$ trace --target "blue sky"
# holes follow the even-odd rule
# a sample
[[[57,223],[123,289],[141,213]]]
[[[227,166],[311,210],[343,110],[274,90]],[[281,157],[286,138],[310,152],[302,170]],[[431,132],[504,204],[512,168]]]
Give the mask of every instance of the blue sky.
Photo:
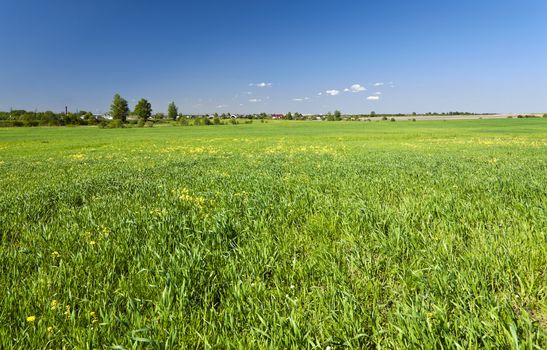
[[[217,0],[183,1],[97,0],[93,1],[39,0],[1,0],[0,8],[0,111],[15,108],[61,111],[66,104],[70,110],[107,111],[114,93],[119,93],[129,101],[131,108],[140,97],[149,98],[155,111],[164,112],[169,101],[175,101],[183,113],[223,113],[287,112],[324,113],[337,109],[347,113],[367,113],[372,111],[388,113],[462,110],[480,112],[547,112],[547,0],[471,0],[299,1],[272,0],[224,1]]]

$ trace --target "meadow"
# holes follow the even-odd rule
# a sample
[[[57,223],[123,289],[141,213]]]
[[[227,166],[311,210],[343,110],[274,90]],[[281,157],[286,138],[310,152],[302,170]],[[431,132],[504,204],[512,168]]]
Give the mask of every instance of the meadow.
[[[442,348],[543,349],[547,347],[547,118],[457,121],[382,122],[275,122],[217,126],[99,129],[94,127],[0,129],[0,349],[163,349],[198,348],[283,349]]]

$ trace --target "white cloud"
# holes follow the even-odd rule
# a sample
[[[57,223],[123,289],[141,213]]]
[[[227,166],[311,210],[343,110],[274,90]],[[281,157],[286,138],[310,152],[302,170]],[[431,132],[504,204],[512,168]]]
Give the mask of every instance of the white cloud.
[[[376,95],[382,95],[382,92],[375,92]]]
[[[300,102],[309,100],[311,98],[307,97],[303,97],[305,98],[293,98],[292,100],[296,102]]]
[[[326,93],[331,96],[335,96],[339,94],[341,92],[338,90],[333,89],[331,90],[327,90]]]
[[[367,100],[374,101],[376,101],[380,99],[380,97],[378,96],[369,96],[368,95]]]
[[[228,107],[228,105],[224,105],[220,104],[222,105],[217,105],[216,108],[220,108],[219,109]]]
[[[271,87],[272,85],[272,83],[266,82],[263,82],[259,83],[250,83],[249,86],[262,87]]]
[[[361,92],[366,90],[367,89],[363,86],[359,84],[353,84],[350,89],[351,89],[352,92],[356,93]]]
[[[349,92],[349,88],[345,88],[344,91],[345,92]]]
[[[320,92],[316,95],[321,96],[322,94],[322,92]]]
[[[247,101],[254,103],[263,101],[261,99],[253,98],[254,99],[250,99]]]
[[[382,86],[385,84],[382,82],[378,82],[373,85],[375,86]]]

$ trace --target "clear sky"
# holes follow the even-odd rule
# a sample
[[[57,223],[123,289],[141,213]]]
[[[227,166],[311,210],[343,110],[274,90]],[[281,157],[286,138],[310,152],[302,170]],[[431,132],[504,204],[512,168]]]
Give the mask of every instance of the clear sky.
[[[322,113],[338,109],[346,113],[367,113],[373,110],[384,113],[442,111],[507,112],[547,112],[547,0],[541,0],[290,0],[200,0],[193,1],[89,0],[0,0],[0,111],[14,108],[62,111],[66,105],[72,110],[108,111],[114,93],[119,93],[129,101],[131,109],[140,97],[148,98],[156,112],[164,112],[172,99],[184,113],[223,113],[287,112]]]

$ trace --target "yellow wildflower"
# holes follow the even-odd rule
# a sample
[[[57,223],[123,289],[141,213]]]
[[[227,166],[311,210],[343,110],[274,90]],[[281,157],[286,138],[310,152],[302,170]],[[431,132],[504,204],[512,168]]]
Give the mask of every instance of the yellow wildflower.
[[[58,304],[59,304],[57,300],[52,300],[50,304],[50,309],[52,310],[56,310],[58,306]]]
[[[96,314],[94,311],[91,311],[89,314],[91,321],[93,324],[98,322]]]
[[[26,320],[28,322],[34,322],[36,320],[36,316],[32,315],[31,315],[27,317]]]
[[[57,251],[53,251],[51,254],[51,255],[53,258],[57,258],[60,257],[60,253]]]

